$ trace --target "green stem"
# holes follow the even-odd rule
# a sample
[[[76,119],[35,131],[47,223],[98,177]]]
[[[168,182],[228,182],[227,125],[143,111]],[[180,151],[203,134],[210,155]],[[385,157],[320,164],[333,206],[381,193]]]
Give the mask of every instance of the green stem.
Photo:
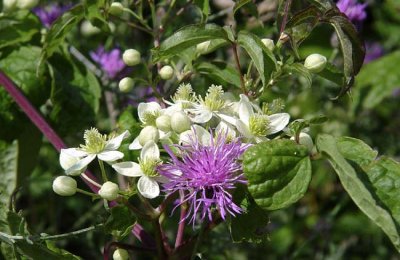
[[[102,162],[99,158],[98,160],[102,176],[103,181],[105,182],[109,181],[108,180],[105,170],[103,160]]]
[[[97,194],[90,192],[77,188],[77,192],[81,193],[82,194],[87,195],[93,198],[99,198],[101,197]]]
[[[238,73],[239,73],[241,85],[242,90],[243,94],[247,95],[248,94],[246,89],[243,75],[241,71],[240,61],[239,60],[237,47],[236,43],[233,43],[232,46],[234,54],[235,61]]]

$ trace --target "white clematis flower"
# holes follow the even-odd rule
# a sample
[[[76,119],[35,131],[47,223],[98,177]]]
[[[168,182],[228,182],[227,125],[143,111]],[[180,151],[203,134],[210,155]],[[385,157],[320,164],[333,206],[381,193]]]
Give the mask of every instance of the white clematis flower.
[[[75,148],[61,149],[60,158],[60,164],[65,171],[69,175],[78,175],[83,172],[88,164],[93,161],[96,157],[100,160],[110,163],[120,159],[124,156],[122,152],[116,151],[120,146],[123,140],[129,136],[129,132],[126,131],[119,135],[113,138],[108,139],[106,135],[100,134],[97,129],[93,128],[89,130],[86,130],[84,134],[85,144],[79,148]]]
[[[153,141],[149,141],[144,145],[139,158],[139,163],[131,162],[132,161],[118,163],[111,165],[119,174],[130,177],[140,177],[138,181],[137,186],[138,190],[143,197],[147,198],[152,199],[156,197],[160,194],[160,190],[158,182],[163,182],[166,180],[156,172],[156,167],[161,163],[160,158],[160,154],[158,146]]]
[[[184,132],[179,135],[179,144],[186,145],[193,143],[193,140],[198,140],[199,143],[206,146],[210,146],[212,143],[212,137],[209,131],[208,131],[204,128],[201,126],[197,125],[193,125],[190,130],[188,130]]]
[[[271,115],[262,114],[259,110],[256,114],[253,109],[254,105],[249,101],[247,97],[241,95],[238,109],[239,119],[236,119],[235,125],[238,131],[246,138],[251,141],[254,140],[258,143],[267,140],[266,136],[269,135],[274,134],[284,129],[289,122],[290,115],[286,113],[279,113]]]

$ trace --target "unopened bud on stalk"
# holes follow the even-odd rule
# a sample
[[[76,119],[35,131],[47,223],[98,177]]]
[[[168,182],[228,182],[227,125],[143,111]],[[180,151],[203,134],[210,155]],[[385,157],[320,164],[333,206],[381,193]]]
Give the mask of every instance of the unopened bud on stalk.
[[[156,120],[156,124],[157,128],[161,130],[162,131],[167,132],[171,130],[171,117],[167,115],[160,115]]]
[[[53,182],[53,183],[52,187],[54,192],[61,196],[71,196],[75,194],[77,190],[77,182],[72,178],[68,176],[58,176]]]
[[[131,91],[134,85],[134,83],[133,79],[129,77],[124,77],[126,78],[121,79],[118,85],[120,91],[124,93]]]
[[[265,38],[261,40],[266,47],[272,52],[274,50],[275,46],[274,42],[273,41],[273,40],[266,38]]]
[[[129,49],[124,52],[122,57],[125,64],[129,66],[134,66],[140,63],[141,59],[141,55],[140,52],[134,49]]]
[[[312,151],[314,146],[312,138],[306,133],[302,132],[299,135],[299,144],[303,145],[307,147],[310,153]],[[294,136],[289,139],[294,140],[295,140],[295,138]]]
[[[30,9],[36,6],[39,2],[39,0],[17,0],[17,4],[18,8],[23,9]]]
[[[82,22],[81,27],[81,31],[82,35],[87,36],[91,36],[100,33],[101,31],[100,29],[92,25],[89,21],[86,20]]]
[[[127,250],[120,248],[119,248],[115,250],[113,254],[113,260],[127,260],[129,259],[129,255],[127,251]]]
[[[178,111],[180,112],[175,112],[171,117],[171,126],[172,130],[178,133],[181,133],[185,131],[190,129],[191,125],[191,123],[190,118],[182,111]]]
[[[112,182],[108,181],[103,184],[98,192],[98,193],[102,198],[107,200],[110,201],[115,200],[118,196],[119,189],[118,185]]]
[[[108,12],[113,15],[116,16],[120,16],[124,11],[124,7],[121,3],[117,2],[113,2],[109,8]]]
[[[203,42],[198,44],[197,43],[196,50],[199,54],[203,54],[207,52],[210,44],[212,42],[208,41]]]
[[[174,74],[174,71],[172,67],[168,65],[165,66],[164,66],[160,69],[159,73],[160,77],[164,80],[168,80],[172,78]]]
[[[153,126],[145,126],[141,131],[139,135],[139,141],[140,145],[144,146],[148,141],[153,141],[156,143],[158,142],[159,138],[159,132],[157,128]]]
[[[322,55],[318,54],[310,54],[306,59],[304,63],[304,67],[308,69],[311,72],[316,73],[320,72],[326,67],[327,61],[326,57]]]

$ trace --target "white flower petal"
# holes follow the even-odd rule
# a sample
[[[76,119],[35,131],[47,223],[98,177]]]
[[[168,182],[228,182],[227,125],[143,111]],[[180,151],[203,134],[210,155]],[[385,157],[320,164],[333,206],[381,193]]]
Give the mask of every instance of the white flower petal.
[[[132,177],[138,177],[143,176],[143,172],[141,169],[139,164],[134,162],[126,161],[128,162],[124,162],[113,164],[112,167],[116,171],[120,174],[125,176]]]
[[[142,150],[141,151],[140,158],[143,160],[147,158],[148,159],[154,159],[158,160],[160,157],[160,153],[159,149],[157,145],[154,141],[148,141],[144,146]]]
[[[230,124],[234,125],[237,119],[236,117],[220,113],[217,113],[218,116],[224,121]]]
[[[74,148],[70,148],[66,149],[61,149],[61,154],[63,154],[63,153],[68,155],[72,157],[76,157],[80,158],[84,157],[88,155],[88,153],[80,149]]]
[[[192,128],[193,133],[195,133],[197,137],[197,138],[201,144],[206,146],[210,146],[211,144],[212,137],[209,131],[208,131],[204,128],[198,125],[193,125]]]
[[[122,152],[116,151],[105,151],[98,154],[98,158],[103,161],[108,162],[113,162],[122,158],[123,158],[124,154]]]
[[[219,133],[233,139],[234,138],[236,138],[236,132],[234,128],[229,124],[228,124],[223,121],[221,121],[217,126],[215,130],[216,133]],[[236,120],[235,121],[236,123]]]
[[[194,117],[191,117],[191,120],[196,123],[205,123],[211,120],[213,113],[207,109],[202,109],[198,108],[200,109],[195,109],[193,110],[195,115]]]
[[[112,140],[107,141],[107,143],[105,147],[105,150],[111,151],[109,150],[115,150],[119,148],[123,139],[128,138],[130,134],[129,131],[124,131],[124,132],[116,137],[111,139]]]
[[[136,137],[133,142],[129,145],[129,149],[132,150],[137,150],[142,149],[142,145],[139,143],[139,139],[140,138]]]
[[[86,157],[80,160],[75,164],[71,167],[66,170],[66,174],[69,175],[75,175],[77,171],[78,172],[81,171],[82,173],[83,169],[97,156],[95,154],[91,154]]]
[[[152,199],[156,197],[160,194],[159,184],[154,180],[153,180],[146,176],[142,176],[139,180],[137,186],[139,191],[142,195],[143,197],[147,198]]]
[[[253,108],[251,103],[245,95],[241,95],[240,98],[238,110],[238,114],[240,119],[241,120],[246,124],[248,125],[249,124],[249,120],[252,115],[254,115],[254,113]]]
[[[71,167],[79,161],[80,161],[81,158],[79,157],[73,156],[69,153],[65,151],[68,149],[61,149],[59,160],[59,162],[61,166],[64,170],[66,170]]]
[[[242,120],[238,119],[238,121],[237,119],[235,125],[237,129],[244,137],[248,138],[252,138],[254,136],[251,133],[249,128]]]
[[[161,110],[161,107],[158,103],[154,102],[150,102],[146,103],[140,103],[138,106],[138,115],[141,122],[144,122],[144,116],[145,114],[150,112],[150,113]]]
[[[289,122],[290,118],[290,115],[286,113],[278,113],[268,116],[269,122],[269,124],[268,135],[276,133],[282,130],[286,127]]]

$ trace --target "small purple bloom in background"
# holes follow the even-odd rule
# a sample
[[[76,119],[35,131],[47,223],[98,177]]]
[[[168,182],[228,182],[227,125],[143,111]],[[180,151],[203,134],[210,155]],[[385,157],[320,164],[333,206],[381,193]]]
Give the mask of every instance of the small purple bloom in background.
[[[360,23],[364,21],[366,19],[367,15],[365,8],[367,7],[367,3],[361,4],[357,3],[357,0],[339,0],[336,5],[342,13],[346,14],[347,17],[354,23]]]
[[[364,60],[364,64],[366,64],[374,60],[379,58],[384,55],[384,51],[382,47],[379,43],[373,42],[367,42],[365,46],[366,46],[366,54]]]
[[[69,10],[73,5],[72,4],[68,4],[64,5],[56,3],[57,4],[54,3],[47,6],[34,8],[33,11],[39,18],[43,25],[48,28],[53,24],[55,20],[59,17],[65,12]]]
[[[90,52],[90,56],[100,67],[107,77],[107,78],[111,79],[115,79],[117,76],[121,76],[120,74],[124,70],[126,66],[122,59],[122,57],[121,50],[115,48],[109,51],[110,52],[105,51],[104,47],[100,46],[96,51],[92,52]]]
[[[235,189],[235,185],[239,183],[246,183],[243,174],[241,165],[238,159],[248,147],[237,140],[227,143],[226,136],[219,134],[215,141],[211,136],[211,144],[207,145],[201,144],[197,137],[192,137],[190,144],[186,145],[176,146],[182,153],[182,157],[178,158],[166,145],[165,148],[173,160],[170,163],[161,165],[158,169],[159,173],[169,179],[168,183],[164,184],[164,190],[169,194],[179,191],[183,191],[184,195],[182,200],[175,208],[184,203],[188,203],[189,209],[185,217],[185,221],[190,218],[189,222],[194,225],[197,214],[203,220],[207,217],[211,222],[213,209],[217,209],[224,220],[228,214],[235,216],[241,213],[242,209],[232,201],[231,190]]]

